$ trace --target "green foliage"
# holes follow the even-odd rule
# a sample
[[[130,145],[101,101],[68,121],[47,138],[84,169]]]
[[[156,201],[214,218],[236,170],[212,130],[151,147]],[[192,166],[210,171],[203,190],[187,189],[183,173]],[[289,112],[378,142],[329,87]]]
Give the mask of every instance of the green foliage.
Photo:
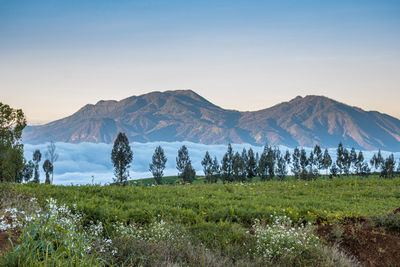
[[[16,186],[19,191],[35,195],[40,199],[52,197],[68,204],[75,203],[78,209],[87,215],[91,220],[99,220],[104,223],[118,219],[124,222],[141,223],[154,222],[159,214],[163,220],[192,224],[203,222],[236,222],[246,225],[251,225],[255,219],[269,218],[270,214],[286,215],[296,222],[301,218],[314,223],[318,218],[334,221],[349,217],[367,216],[375,214],[387,213],[400,206],[400,178],[386,179],[335,178],[331,180],[320,179],[309,181],[296,180],[292,181],[273,181],[252,183],[210,184],[177,185],[173,186],[168,185],[151,187],[141,186],[116,187],[112,186],[50,186],[31,184]]]
[[[194,169],[191,164],[191,162],[187,148],[184,144],[178,151],[178,156],[176,159],[176,163],[178,171],[179,171],[178,176],[186,183],[191,183],[194,181],[196,174]]]
[[[162,184],[163,170],[165,169],[165,165],[167,161],[164,151],[161,146],[158,146],[155,150],[155,151],[152,157],[152,162],[149,166],[149,169],[152,173],[154,178],[157,183],[158,184]]]
[[[52,183],[51,182],[50,179],[50,175],[53,171],[53,165],[50,160],[46,159],[44,163],[43,164],[43,170],[45,171],[46,177],[45,183],[48,184]]]
[[[129,145],[129,141],[126,135],[120,132],[114,142],[113,148],[111,154],[111,159],[114,166],[114,172],[116,177],[116,181],[120,183],[125,182],[129,175],[128,170],[133,158],[133,154],[131,149]]]
[[[0,102],[0,182],[21,182],[23,177],[21,173],[25,164],[23,156],[23,145],[20,143],[22,132],[26,125],[26,120],[23,112],[19,109],[14,109],[7,105]]]

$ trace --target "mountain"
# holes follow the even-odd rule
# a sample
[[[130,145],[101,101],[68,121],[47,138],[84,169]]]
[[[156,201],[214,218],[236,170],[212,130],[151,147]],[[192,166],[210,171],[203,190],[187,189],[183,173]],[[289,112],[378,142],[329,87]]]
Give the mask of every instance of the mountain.
[[[42,143],[50,140],[75,143],[84,142],[99,142],[112,143],[119,131],[126,133],[130,141],[146,142],[153,141],[188,141],[206,144],[246,143],[262,145],[312,146],[318,143],[324,147],[335,147],[341,141],[347,146],[352,146],[359,149],[373,150],[378,148],[390,151],[400,151],[400,120],[385,114],[374,111],[367,111],[341,103],[323,96],[315,96],[297,97],[288,102],[284,102],[269,108],[252,112],[243,112],[232,110],[227,110],[217,106],[190,90],[176,90],[178,91],[153,92],[138,96],[134,96],[118,101],[100,101],[94,105],[89,104],[83,107],[71,116],[40,126],[29,126],[24,130],[23,139],[25,143]]]

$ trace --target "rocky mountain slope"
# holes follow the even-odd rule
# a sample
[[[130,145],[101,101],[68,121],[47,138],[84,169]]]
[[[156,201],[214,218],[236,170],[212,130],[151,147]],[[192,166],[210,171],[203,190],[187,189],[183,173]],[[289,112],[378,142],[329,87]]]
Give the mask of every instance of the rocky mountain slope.
[[[44,125],[28,127],[24,130],[23,139],[25,143],[40,143],[50,141],[75,142],[99,142],[112,143],[119,131],[125,132],[131,141],[145,142],[152,141],[187,141],[208,144],[245,143],[263,145],[312,146],[317,143],[325,147],[335,147],[341,140],[345,145],[369,150],[378,148],[393,151],[400,151],[400,120],[390,116],[373,111],[365,111],[359,108],[350,106],[322,96],[315,96],[297,97],[290,101],[282,103],[263,110],[251,112],[242,112],[224,109],[213,104],[191,90],[176,90],[178,91],[154,92],[138,96],[133,96],[120,101],[100,101],[94,105],[88,104],[70,116]]]

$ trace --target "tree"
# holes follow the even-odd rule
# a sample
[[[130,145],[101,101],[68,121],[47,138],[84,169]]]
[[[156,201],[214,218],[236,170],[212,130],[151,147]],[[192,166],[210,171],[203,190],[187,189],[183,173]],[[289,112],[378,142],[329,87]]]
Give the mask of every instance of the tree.
[[[266,146],[265,145],[263,151],[261,154],[260,158],[258,162],[258,169],[257,167],[258,174],[261,180],[264,181],[267,179],[268,175],[267,155],[267,151],[268,147]]]
[[[350,154],[347,149],[343,149],[342,165],[343,171],[344,172],[346,176],[348,176],[350,172],[351,164]]]
[[[114,166],[114,172],[116,179],[113,179],[119,183],[126,182],[129,176],[129,172],[128,170],[133,159],[133,154],[127,137],[124,133],[120,132],[114,142],[113,148],[111,154],[111,159]]]
[[[245,172],[245,167],[243,159],[239,153],[240,152],[237,152],[234,154],[232,168],[233,177],[235,181],[239,181],[244,182],[245,180],[246,170]]]
[[[178,175],[183,181],[187,183],[191,183],[194,181],[196,173],[191,164],[191,162],[187,148],[184,144],[178,151],[178,156],[176,159],[177,168],[179,172]]]
[[[318,175],[318,162],[316,156],[315,156],[313,151],[311,151],[308,159],[309,167],[309,175],[310,177],[314,177]]]
[[[233,156],[234,156],[231,144],[228,144],[228,148],[227,151],[224,156],[221,163],[221,171],[223,182],[232,182],[233,180],[232,174],[233,162]]]
[[[375,153],[373,156],[370,161],[371,166],[373,166],[376,172],[377,171],[381,171],[384,163],[384,159],[383,158],[380,150],[379,149],[377,156]]]
[[[285,158],[281,156],[280,156],[277,161],[277,168],[276,173],[277,171],[277,175],[281,181],[282,180],[285,178],[285,177],[287,173],[287,162]]]
[[[215,158],[214,156],[214,159],[212,165],[212,182],[217,182],[218,178],[219,178],[221,169],[219,163],[216,156]]]
[[[301,175],[301,179],[307,180],[308,179],[308,175],[307,168],[308,164],[309,164],[306,152],[303,148],[300,151],[300,161]]]
[[[361,175],[362,173],[364,162],[364,157],[362,151],[359,151],[356,161],[355,166],[355,170],[357,175]]]
[[[343,173],[344,165],[344,149],[342,143],[340,142],[338,146],[337,151],[336,167],[338,168],[338,172],[341,174]]]
[[[20,109],[13,109],[8,105],[0,102],[0,182],[16,182],[21,180],[21,174],[24,167],[23,148],[21,141],[22,132],[26,125],[26,120],[23,111]]]
[[[35,165],[31,160],[27,163],[26,163],[22,171],[22,176],[24,181],[27,182],[33,177],[34,169],[35,169]]]
[[[39,163],[41,160],[42,155],[40,151],[41,150],[35,150],[33,154],[33,162],[35,163],[34,168],[34,177],[33,182],[38,183],[40,183],[39,172]]]
[[[324,168],[327,172],[328,174],[328,170],[332,164],[332,160],[330,155],[328,149],[325,149],[323,157],[323,170]]]
[[[391,155],[387,157],[382,165],[381,177],[390,178],[394,177],[395,171],[395,163],[394,156],[392,153]]]
[[[251,147],[248,151],[247,158],[246,170],[248,179],[251,181],[253,177],[255,177],[257,173],[257,162],[253,151]]]
[[[243,179],[241,180],[246,181],[248,177],[247,174],[247,168],[248,170],[247,166],[249,162],[249,160],[247,152],[245,148],[243,148],[241,156],[242,162],[242,170],[241,170],[243,174]]]
[[[286,150],[286,152],[284,158],[286,162],[286,163],[288,166],[291,162],[291,155],[289,151],[290,150]]]
[[[53,184],[54,172],[54,164],[57,160],[59,155],[55,152],[56,148],[55,143],[52,141],[51,141],[47,148],[48,148],[48,150],[45,155],[46,159],[50,160],[50,163],[51,161],[53,167],[53,171],[51,173],[51,184]]]
[[[333,177],[338,175],[338,171],[339,171],[335,163],[334,162],[330,169],[330,177]]]
[[[272,180],[275,175],[275,168],[276,160],[280,153],[280,151],[276,149],[274,151],[273,149],[269,147],[268,150],[267,154],[266,163],[267,164],[269,180]]]
[[[350,157],[349,155],[350,159],[349,157],[351,165],[351,166],[350,170],[351,168],[350,172],[352,172],[351,170],[352,170],[356,171],[357,167],[356,166],[358,161],[358,157],[354,147],[353,147],[350,152]]]
[[[203,167],[203,169],[207,182],[210,183],[212,182],[213,168],[213,162],[210,156],[208,151],[206,151],[206,153],[201,163]]]
[[[292,155],[292,171],[296,179],[298,179],[301,172],[300,163],[300,150],[296,147]]]
[[[163,170],[165,169],[165,165],[167,161],[167,159],[161,146],[158,146],[155,150],[155,151],[152,157],[152,162],[149,166],[149,171],[151,171],[154,178],[157,184],[162,184]]]
[[[315,145],[313,152],[314,153],[315,161],[317,169],[318,170],[324,169],[323,168],[323,156],[321,148],[319,145]]]
[[[43,167],[44,172],[45,170],[46,178],[45,183],[48,184],[50,184],[51,180],[50,182],[50,175],[53,171],[53,166],[50,160],[48,159],[46,159],[42,167]]]

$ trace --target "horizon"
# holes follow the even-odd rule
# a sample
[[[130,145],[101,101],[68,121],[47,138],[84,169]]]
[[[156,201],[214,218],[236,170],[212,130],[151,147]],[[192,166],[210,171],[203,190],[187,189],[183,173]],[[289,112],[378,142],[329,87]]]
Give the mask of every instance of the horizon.
[[[0,4],[0,59],[0,85],[1,101],[15,108],[21,108],[30,123],[54,121],[70,115],[86,104],[109,99],[119,100],[134,95],[140,95],[148,92],[190,88],[213,103],[226,109],[252,111],[267,108],[300,95],[322,95],[346,104],[368,110],[375,110],[400,119],[398,104],[400,97],[400,15],[400,3],[396,1],[307,1],[300,3],[288,0],[277,2],[267,1],[208,1],[196,2],[176,0],[166,2],[160,1],[79,1],[57,2],[47,0],[41,1],[14,1],[2,0]]]

